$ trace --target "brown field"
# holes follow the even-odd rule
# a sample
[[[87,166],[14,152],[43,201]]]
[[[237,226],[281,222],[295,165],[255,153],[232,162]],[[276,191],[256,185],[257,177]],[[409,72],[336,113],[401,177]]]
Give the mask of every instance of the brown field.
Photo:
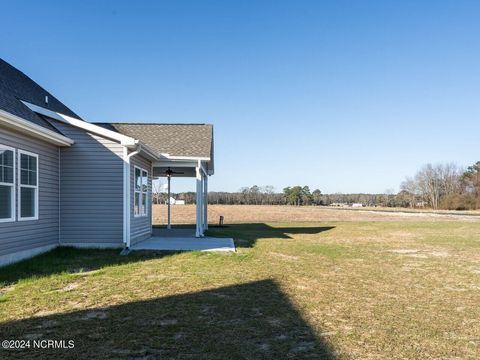
[[[472,212],[468,214],[464,213],[455,214],[454,212],[438,212],[434,213],[425,211],[400,210],[356,209],[350,209],[308,206],[302,207],[287,206],[223,205],[209,205],[209,223],[214,224],[218,223],[220,214],[224,216],[225,224],[273,222],[293,222],[344,221],[464,221],[480,221],[479,213]],[[172,224],[195,224],[195,205],[177,205],[172,207]],[[167,205],[153,205],[153,223],[159,225],[165,224],[167,220]]]

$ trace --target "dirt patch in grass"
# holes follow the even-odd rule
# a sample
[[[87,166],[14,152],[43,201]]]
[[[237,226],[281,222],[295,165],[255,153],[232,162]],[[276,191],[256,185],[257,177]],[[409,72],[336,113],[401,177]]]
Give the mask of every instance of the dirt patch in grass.
[[[301,258],[297,256],[288,255],[272,251],[271,253],[270,251],[270,255],[289,261],[297,261]]]

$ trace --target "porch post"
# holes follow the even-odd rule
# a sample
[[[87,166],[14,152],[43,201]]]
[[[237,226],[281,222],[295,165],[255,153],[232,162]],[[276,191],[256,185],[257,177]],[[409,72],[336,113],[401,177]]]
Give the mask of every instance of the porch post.
[[[196,233],[195,237],[199,237],[203,236],[202,223],[202,180],[201,165],[199,160],[196,169]]]
[[[203,211],[204,209],[203,218],[203,226],[204,230],[208,230],[208,177],[206,174],[204,177],[203,200],[204,204],[204,206]]]
[[[168,182],[168,187],[167,206],[167,213],[168,211],[167,218],[168,218],[167,223],[167,229],[171,229],[171,205],[170,201],[171,193],[171,175],[167,176]]]

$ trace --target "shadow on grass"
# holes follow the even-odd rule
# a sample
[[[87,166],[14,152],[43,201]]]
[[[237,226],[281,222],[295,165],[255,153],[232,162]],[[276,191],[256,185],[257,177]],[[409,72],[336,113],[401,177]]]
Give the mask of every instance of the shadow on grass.
[[[250,247],[254,246],[256,241],[260,239],[272,238],[287,239],[293,239],[292,235],[308,235],[319,234],[334,229],[334,226],[302,226],[304,225],[286,227],[278,226],[279,227],[269,225],[264,223],[253,223],[249,224],[236,224],[220,226],[209,226],[207,233],[208,236],[226,237],[234,237],[236,247]]]
[[[23,279],[34,277],[43,277],[55,274],[65,273],[76,273],[97,270],[108,266],[119,265],[162,257],[174,254],[174,252],[135,252],[125,256],[120,256],[120,249],[79,249],[71,247],[59,247],[51,251],[10,265],[0,267],[0,285],[6,285],[17,282]]]
[[[55,274],[65,273],[75,273],[96,270],[108,266],[119,265],[167,256],[177,253],[164,251],[135,251],[126,256],[120,256],[120,249],[80,249],[68,247],[60,247],[51,251],[11,265],[0,267],[0,285],[7,285],[25,279],[33,277],[43,277]],[[292,239],[291,235],[306,234],[318,234],[335,228],[331,226],[320,227],[314,226],[275,227],[262,223],[254,223],[252,224],[236,224],[219,227],[211,226],[206,234],[210,236],[234,238],[236,247],[252,247],[258,239],[269,238]],[[195,229],[190,225],[175,225],[173,229]],[[163,228],[161,226],[154,226],[154,230]]]
[[[161,358],[202,359],[306,358],[335,359],[334,354],[328,344],[313,331],[273,280],[263,280],[210,290],[167,297],[63,314],[44,316],[0,324],[0,332],[4,339],[24,339],[29,338],[63,340],[74,340],[75,349],[21,350],[0,351],[0,357],[6,354],[20,358],[27,355],[50,359],[61,356],[65,358],[143,358],[154,359]]]

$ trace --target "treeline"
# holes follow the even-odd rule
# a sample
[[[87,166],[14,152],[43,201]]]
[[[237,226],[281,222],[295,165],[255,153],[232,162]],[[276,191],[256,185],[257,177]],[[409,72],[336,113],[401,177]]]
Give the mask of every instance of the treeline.
[[[326,206],[336,205],[339,206],[348,206],[354,204],[361,204],[364,206],[400,206],[400,204],[396,204],[395,195],[389,194],[323,194],[317,189],[311,192],[308,186],[295,186],[284,189],[283,193],[275,192],[253,192],[244,190],[237,192],[209,192],[209,204],[246,205],[292,205],[301,206],[305,205]]]
[[[480,161],[465,169],[460,168],[454,164],[428,164],[424,166],[412,177],[407,178],[401,185],[399,193],[395,194],[391,191],[381,194],[324,194],[318,189],[312,190],[307,186],[292,186],[284,188],[280,193],[272,186],[259,186],[243,187],[237,192],[209,192],[209,204],[242,205],[289,205],[302,206],[306,205],[323,206],[345,206],[396,207],[426,208],[456,210],[465,210],[480,209]],[[195,192],[172,194],[176,199],[182,199],[188,204],[195,204]],[[153,203],[165,203],[167,199],[166,194],[154,190]]]
[[[294,186],[284,188],[282,192],[277,192],[273,186],[255,186],[241,188],[238,192],[209,192],[208,200],[210,204],[239,205],[293,205],[300,206],[307,205],[326,206],[330,205],[345,206],[356,204],[361,204],[364,206],[405,206],[406,202],[398,198],[393,194],[324,194],[318,189],[311,191],[309,186]],[[188,204],[195,204],[195,192],[185,192],[171,195],[178,199],[184,200]],[[153,203],[165,203],[167,199],[166,193],[155,192]]]
[[[460,168],[454,164],[428,164],[423,167],[416,173],[414,177],[408,178],[401,184],[401,193],[407,199],[410,206],[418,203],[419,201],[434,209],[463,210],[472,210],[480,208],[480,161],[465,169]]]

